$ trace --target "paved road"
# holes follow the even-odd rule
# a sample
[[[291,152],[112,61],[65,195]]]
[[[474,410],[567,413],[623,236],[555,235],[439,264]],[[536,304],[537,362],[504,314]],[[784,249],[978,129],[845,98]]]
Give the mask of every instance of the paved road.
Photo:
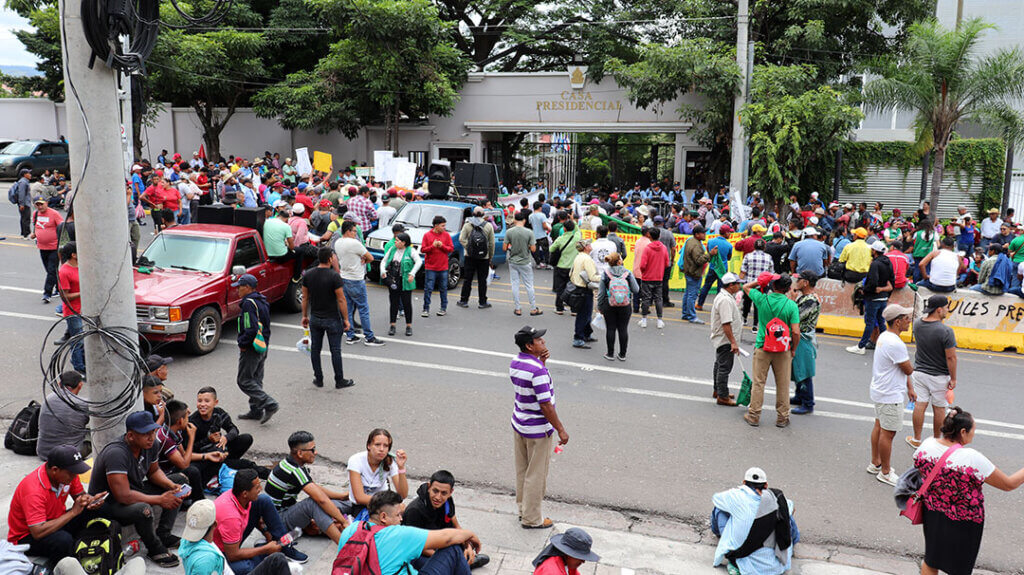
[[[548,492],[554,498],[627,510],[639,516],[662,515],[699,523],[705,520],[711,493],[735,484],[751,464],[765,468],[773,485],[784,489],[795,502],[802,533],[810,543],[838,543],[906,555],[923,551],[921,532],[897,517],[890,489],[865,472],[872,415],[868,394],[871,359],[842,352],[849,339],[819,335],[818,413],[808,417],[795,416],[789,429],[775,429],[769,409],[763,426],[754,430],[743,423],[741,409],[717,407],[710,398],[712,353],[707,328],[678,321],[678,307],[668,310],[665,330],[631,328],[629,361],[607,363],[598,347],[588,351],[571,349],[572,317],[553,315],[553,298],[546,286],[538,296],[544,316],[520,319],[511,314],[511,294],[505,269],[491,289],[492,310],[451,308],[448,317],[414,318],[415,336],[390,338],[387,347],[344,346],[347,377],[354,378],[358,386],[344,391],[312,388],[308,361],[293,348],[300,335],[298,315],[276,311],[266,378],[268,391],[281,401],[283,409],[267,426],[241,425],[256,434],[258,451],[282,452],[287,434],[302,427],[316,433],[321,456],[339,463],[363,448],[364,437],[372,427],[385,426],[396,436],[396,446],[409,451],[411,474],[423,477],[444,466],[462,480],[484,488],[506,491],[512,488],[510,397],[506,366],[514,349],[511,334],[525,322],[547,329],[559,410],[572,438],[564,453],[554,458]],[[9,417],[29,399],[40,395],[38,360],[42,338],[53,321],[52,308],[38,302],[43,270],[33,247],[8,233],[17,227],[12,214],[0,214],[0,235],[9,234],[0,248],[0,369],[7,375],[0,414]],[[975,446],[1007,472],[1023,466],[1024,429],[1018,396],[1024,357],[962,350],[957,401],[981,419]],[[236,355],[230,326],[223,344],[207,357],[189,357],[176,345],[163,350],[177,358],[171,370],[172,388],[188,400],[201,385],[215,385],[221,392],[223,407],[236,414],[245,408],[244,396],[234,387]],[[988,487],[988,519],[980,566],[1007,572],[1024,565],[1024,553],[1013,534],[1019,525],[1024,493],[1004,494]],[[369,290],[375,329],[386,330],[386,295],[382,287]],[[911,451],[900,436],[893,458],[897,472],[909,467]],[[538,272],[539,284],[550,287],[550,272]]]

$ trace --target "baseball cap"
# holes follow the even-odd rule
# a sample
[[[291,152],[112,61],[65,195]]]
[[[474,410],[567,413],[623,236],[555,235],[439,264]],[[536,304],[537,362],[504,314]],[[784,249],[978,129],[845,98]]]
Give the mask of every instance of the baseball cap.
[[[817,192],[812,192],[810,195],[811,198],[815,198],[815,199],[819,197],[819,193]]]
[[[730,285],[735,283],[739,283],[741,281],[739,277],[731,272],[728,272],[722,276],[720,282],[724,285]]]
[[[151,354],[145,360],[148,372],[152,372],[164,365],[171,364],[174,360],[170,357],[166,357],[155,354]]]
[[[231,284],[231,287],[247,286],[253,288],[257,287],[258,283],[256,277],[251,274],[244,274]]]
[[[297,189],[302,190],[306,189],[308,186],[309,185],[305,182],[301,182],[297,185]]]
[[[546,329],[537,329],[527,325],[518,330],[514,336],[516,345],[521,346],[527,344],[542,336],[546,333]]]
[[[138,411],[130,414],[125,421],[127,431],[132,431],[138,433],[148,433],[161,427],[154,421],[152,413],[145,411]]]
[[[929,314],[939,308],[949,306],[949,300],[947,296],[939,294],[936,294],[929,297],[926,301],[924,308],[924,313]]]
[[[756,233],[762,233],[766,231],[765,227],[759,224],[754,224],[751,228],[752,231]]]
[[[40,203],[44,204],[48,202],[47,201],[43,196],[38,196],[34,197],[33,202],[36,204],[40,204]]]
[[[21,168],[23,169],[19,170],[19,176],[27,174],[31,174],[31,170],[26,168]]]
[[[187,513],[185,525],[182,534],[182,539],[193,542],[197,542],[203,539],[209,529],[214,523],[216,519],[216,512],[214,502],[207,499],[201,499],[193,504],[189,509]]]
[[[853,232],[855,236],[862,239],[867,237],[868,236],[868,232],[865,228],[859,227],[858,227]]]
[[[730,234],[734,231],[733,230],[731,226],[727,224],[724,224],[720,226],[719,231],[719,235],[725,235]]]
[[[853,209],[854,207],[855,206],[851,203],[847,203],[843,205],[844,208],[849,209]]]
[[[659,215],[657,216],[655,216],[653,220],[655,224],[656,223],[660,223],[659,224],[664,222],[664,220],[663,216]]]
[[[818,232],[816,228],[812,227],[806,227],[803,231],[803,236],[807,237],[808,236],[817,236]]]
[[[305,209],[304,205],[299,203],[297,203],[291,207],[291,212],[296,215],[300,215],[304,213]]]
[[[884,253],[886,250],[886,245],[884,241],[880,240],[876,240],[871,246],[871,249],[877,252]]]
[[[744,475],[744,481],[755,483],[767,483],[767,478],[766,473],[760,467],[752,467],[747,469]]]
[[[275,209],[279,209],[284,207],[288,207],[288,203],[285,201],[280,199],[275,201],[271,206]]]
[[[88,472],[91,468],[84,460],[79,450],[73,446],[64,444],[57,446],[50,450],[46,462],[47,466],[54,466],[60,469],[66,470],[78,475]]]
[[[130,171],[140,171],[142,170],[142,166],[138,164],[133,164]]]
[[[906,315],[913,315],[913,309],[906,307],[894,303],[892,304],[888,304],[882,313],[883,319],[888,322],[892,321],[901,316]]]

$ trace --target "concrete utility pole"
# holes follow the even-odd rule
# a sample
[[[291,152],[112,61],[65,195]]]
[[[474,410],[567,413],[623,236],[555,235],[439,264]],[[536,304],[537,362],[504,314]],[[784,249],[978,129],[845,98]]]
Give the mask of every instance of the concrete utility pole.
[[[132,270],[130,259],[125,180],[123,174],[122,145],[120,132],[117,72],[98,61],[92,69],[87,68],[91,50],[85,37],[81,15],[81,3],[73,0],[60,0],[62,47],[71,172],[75,192],[74,207],[80,271],[82,314],[104,327],[136,327]],[[115,397],[128,383],[124,374],[131,374],[133,365],[111,352],[107,343],[94,336],[86,339],[87,392],[91,401],[104,401]],[[117,425],[104,431],[94,431],[92,435],[93,449],[95,453],[124,433],[123,426]],[[93,418],[90,424],[93,428],[112,423],[105,419]]]
[[[743,128],[740,122],[739,111],[746,102],[748,82],[748,33],[749,23],[748,0],[739,0],[737,24],[736,62],[742,72],[741,88],[734,101],[733,128],[731,156],[730,179],[730,190],[740,190],[742,200],[746,201],[745,192],[746,187],[744,176],[745,152],[745,145],[746,139]]]

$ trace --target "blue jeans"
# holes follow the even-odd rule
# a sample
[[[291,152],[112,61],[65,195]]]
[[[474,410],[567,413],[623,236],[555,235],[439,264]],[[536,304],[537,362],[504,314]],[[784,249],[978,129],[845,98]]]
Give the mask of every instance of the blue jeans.
[[[279,540],[287,531],[271,499],[264,493],[260,493],[256,501],[251,504],[249,519],[242,536],[243,541],[250,535],[262,518],[267,529],[275,540]],[[261,555],[248,559],[230,563],[231,570],[237,575],[249,575],[267,556]]]
[[[795,395],[798,402],[806,408],[813,408],[815,404],[813,389],[813,378],[808,378],[796,383]]]
[[[431,301],[432,293],[436,286],[439,292],[442,310],[446,310],[448,303],[447,292],[448,274],[448,270],[437,271],[425,270],[423,310],[429,311]]]
[[[177,217],[178,223],[182,225],[188,225],[191,221],[191,213],[190,209],[183,209],[179,211]]]
[[[697,301],[701,283],[701,278],[685,275],[686,283],[686,288],[683,296],[682,305],[682,319],[687,320],[692,320],[697,318],[695,309],[695,305]]]
[[[934,284],[929,280],[925,280],[918,282],[918,286],[926,288],[933,292],[944,293],[950,293],[956,290],[956,285],[948,286],[938,286]]]
[[[347,302],[350,327],[346,334],[350,338],[355,336],[354,326],[354,313],[358,309],[361,325],[364,334],[367,339],[372,339],[374,336],[370,323],[370,314],[367,299],[366,285],[364,280],[351,280],[343,279],[343,289]]]
[[[713,285],[714,286],[716,282],[719,283],[719,288],[721,290],[720,279],[716,272],[712,269],[708,269],[707,273],[704,280],[703,286],[700,291],[697,304],[703,306],[703,305]]]
[[[80,343],[73,346],[71,357],[72,364],[75,370],[85,374],[86,367],[84,352],[84,346]],[[77,335],[83,331],[83,322],[80,316],[71,315],[67,317],[67,330],[69,337]]]
[[[441,549],[439,549],[418,568],[418,572],[423,575],[470,575],[469,565],[463,553],[463,548],[459,545],[452,545]]]
[[[880,332],[886,330],[886,325],[882,316],[882,313],[888,303],[887,299],[877,300],[866,300],[864,302],[864,314],[865,328],[861,338],[858,344],[858,348],[865,348],[870,341],[871,336],[876,326]]]
[[[341,347],[342,339],[344,332],[341,317],[327,318],[320,318],[316,316],[311,316],[309,321],[311,361],[315,380],[323,382],[323,374],[321,357],[324,335],[327,335],[335,380],[336,384],[344,381]]]

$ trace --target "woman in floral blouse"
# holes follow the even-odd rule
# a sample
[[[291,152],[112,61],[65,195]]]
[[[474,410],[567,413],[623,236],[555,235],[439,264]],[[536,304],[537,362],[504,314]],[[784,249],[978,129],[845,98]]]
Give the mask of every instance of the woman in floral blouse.
[[[1009,476],[997,468],[983,455],[972,448],[962,447],[951,453],[923,498],[925,510],[923,525],[925,540],[925,557],[921,570],[921,575],[937,575],[940,569],[949,575],[969,575],[973,571],[981,541],[984,524],[984,496],[981,484],[986,483],[1004,491],[1011,491],[1024,484],[1024,468]],[[924,479],[948,449],[955,445],[966,446],[974,439],[975,423],[972,415],[955,406],[947,414],[941,429],[942,437],[926,439],[914,453],[914,464]]]

